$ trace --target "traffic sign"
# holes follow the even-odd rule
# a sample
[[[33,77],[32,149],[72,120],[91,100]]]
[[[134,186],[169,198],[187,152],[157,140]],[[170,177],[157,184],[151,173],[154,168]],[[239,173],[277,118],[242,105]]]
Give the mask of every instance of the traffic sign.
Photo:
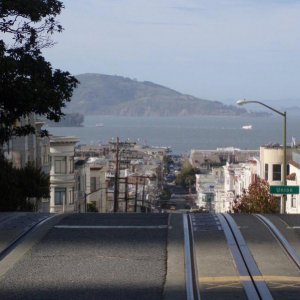
[[[299,194],[299,186],[270,186],[270,193],[275,194]]]

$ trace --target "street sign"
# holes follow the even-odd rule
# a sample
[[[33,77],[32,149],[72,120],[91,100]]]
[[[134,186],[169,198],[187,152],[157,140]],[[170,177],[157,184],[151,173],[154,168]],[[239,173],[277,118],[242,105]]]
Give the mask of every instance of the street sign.
[[[270,193],[275,194],[299,194],[299,186],[270,186]]]

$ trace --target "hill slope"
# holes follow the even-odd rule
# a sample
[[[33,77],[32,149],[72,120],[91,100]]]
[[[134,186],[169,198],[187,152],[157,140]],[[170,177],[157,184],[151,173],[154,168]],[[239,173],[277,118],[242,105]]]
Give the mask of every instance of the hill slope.
[[[210,101],[201,99],[191,96],[182,94],[176,91],[147,81],[141,82],[120,76],[116,76],[96,74],[83,74],[76,76],[80,83],[78,87],[74,92],[71,103],[67,104],[67,112],[79,112],[85,114],[117,115],[138,116],[165,116],[188,115],[239,115],[247,113],[245,109],[229,106],[217,101]]]

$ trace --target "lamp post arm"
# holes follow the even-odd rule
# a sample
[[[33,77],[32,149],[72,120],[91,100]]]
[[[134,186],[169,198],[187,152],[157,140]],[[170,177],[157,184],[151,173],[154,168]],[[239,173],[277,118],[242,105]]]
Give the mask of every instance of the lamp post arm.
[[[285,116],[285,113],[279,111],[270,106],[259,101],[246,100],[244,103],[241,104],[254,103],[256,103],[268,108],[269,109],[273,111],[282,116]]]

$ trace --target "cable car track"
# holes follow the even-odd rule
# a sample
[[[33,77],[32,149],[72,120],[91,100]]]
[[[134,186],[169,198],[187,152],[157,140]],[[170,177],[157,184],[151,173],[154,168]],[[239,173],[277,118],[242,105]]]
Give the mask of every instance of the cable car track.
[[[258,218],[270,231],[274,237],[282,247],[285,252],[287,255],[295,265],[298,270],[300,271],[300,257],[298,254],[290,244],[279,230],[269,219],[264,216],[260,214],[255,214],[256,218]]]
[[[255,262],[251,253],[247,246],[245,241],[237,225],[233,219],[229,214],[216,214],[217,217],[220,223],[226,238],[228,246],[233,258],[239,278],[240,282],[244,289],[247,298],[253,300],[257,299],[260,300],[271,300],[273,298],[267,285]],[[194,256],[194,244],[192,223],[189,215],[184,215],[184,227],[185,249],[186,279],[187,299],[189,300],[200,299],[201,295],[201,289],[199,292],[199,279],[197,275],[197,262]]]

